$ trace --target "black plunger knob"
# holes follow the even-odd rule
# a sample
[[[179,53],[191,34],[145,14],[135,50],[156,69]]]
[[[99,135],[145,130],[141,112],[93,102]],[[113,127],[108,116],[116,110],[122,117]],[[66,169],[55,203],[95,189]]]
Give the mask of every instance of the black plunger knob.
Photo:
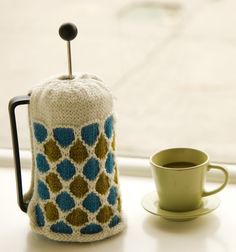
[[[59,33],[60,37],[64,40],[69,41],[73,40],[77,35],[78,31],[76,26],[72,23],[65,23],[61,25],[59,29]]]

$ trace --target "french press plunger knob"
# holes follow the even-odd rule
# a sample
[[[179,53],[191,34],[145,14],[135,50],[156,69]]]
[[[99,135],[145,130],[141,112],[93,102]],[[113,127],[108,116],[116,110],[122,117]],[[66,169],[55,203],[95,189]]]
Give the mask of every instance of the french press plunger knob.
[[[61,25],[59,29],[59,34],[62,39],[67,41],[67,46],[68,64],[68,79],[73,79],[72,70],[71,54],[71,50],[70,41],[74,39],[77,35],[78,31],[76,26],[72,23],[65,23]]]

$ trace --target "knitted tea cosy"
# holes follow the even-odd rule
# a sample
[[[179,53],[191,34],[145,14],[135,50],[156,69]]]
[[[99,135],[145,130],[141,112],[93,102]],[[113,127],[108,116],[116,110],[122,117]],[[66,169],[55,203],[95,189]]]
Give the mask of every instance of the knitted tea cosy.
[[[85,242],[99,240],[116,234],[125,228],[121,210],[121,198],[118,181],[118,172],[115,153],[115,139],[113,105],[113,98],[111,93],[104,85],[102,81],[95,76],[84,74],[85,75],[76,74],[71,81],[56,77],[33,89],[31,93],[29,112],[33,158],[33,167],[31,187],[29,191],[25,196],[25,200],[29,202],[28,213],[33,231],[55,240]]]

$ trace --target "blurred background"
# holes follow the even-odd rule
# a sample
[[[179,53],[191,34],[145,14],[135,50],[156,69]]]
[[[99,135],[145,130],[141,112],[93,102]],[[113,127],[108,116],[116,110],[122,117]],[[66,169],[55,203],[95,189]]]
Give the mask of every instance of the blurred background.
[[[58,28],[64,22],[73,22],[78,26],[79,32],[78,36],[72,43],[73,71],[97,74],[111,89],[116,98],[115,105],[117,116],[117,135],[118,153],[123,156],[147,157],[153,152],[167,147],[186,146],[200,148],[208,152],[214,161],[234,163],[236,158],[236,2],[232,0],[127,0],[123,1],[113,0],[60,0],[42,1],[23,0],[19,1],[9,0],[0,0],[0,116],[0,149],[12,149],[8,112],[8,102],[13,96],[26,95],[31,88],[51,76],[67,72],[66,44],[58,35]],[[18,120],[21,149],[29,149],[30,143],[26,108],[19,108],[18,113]]]

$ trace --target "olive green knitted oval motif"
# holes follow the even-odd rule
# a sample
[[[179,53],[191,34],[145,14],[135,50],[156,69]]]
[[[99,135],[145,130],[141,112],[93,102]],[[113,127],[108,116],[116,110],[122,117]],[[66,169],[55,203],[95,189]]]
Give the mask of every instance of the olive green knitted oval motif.
[[[45,144],[44,145],[44,152],[48,157],[50,161],[54,162],[58,160],[60,157],[61,159],[61,153],[59,148],[56,143],[56,142],[51,139]]]
[[[44,207],[47,220],[52,221],[54,221],[58,219],[59,218],[59,214],[57,209],[55,205],[51,202],[47,202],[49,203],[46,203]]]
[[[112,144],[111,145],[113,150],[115,150],[116,142],[115,137],[115,133],[113,136]]]
[[[87,213],[82,210],[79,208],[75,209],[66,217],[66,219],[70,224],[71,224],[75,226],[80,226],[86,223],[87,221],[88,223],[88,217]]]
[[[101,194],[104,195],[107,191],[108,190],[110,185],[109,184],[109,178],[105,175],[104,171],[99,177],[99,178],[96,183],[96,191]]]
[[[103,134],[101,134],[99,138],[98,142],[95,148],[95,153],[97,157],[101,159],[105,157],[108,150],[107,144],[107,140],[105,138]]]
[[[118,183],[118,175],[117,166],[115,165],[114,171],[115,169],[114,176],[114,181],[117,185]]]
[[[71,158],[77,163],[81,163],[88,157],[88,153],[86,148],[80,140],[78,139],[75,143],[70,149],[70,158]]]
[[[76,176],[74,180],[71,182],[70,186],[70,190],[75,196],[80,198],[84,196],[89,190],[88,187],[88,183],[79,175],[77,176]]]
[[[46,177],[46,181],[51,191],[55,193],[60,191],[62,189],[62,185],[59,179],[57,174],[53,173],[49,173]]]
[[[117,202],[117,208],[120,213],[121,211],[121,199],[119,197],[117,200],[118,204]]]
[[[113,214],[113,212],[111,208],[111,207],[105,205],[105,206],[101,208],[97,216],[96,217],[97,220],[101,223],[106,223],[108,220],[109,222],[109,220]]]

